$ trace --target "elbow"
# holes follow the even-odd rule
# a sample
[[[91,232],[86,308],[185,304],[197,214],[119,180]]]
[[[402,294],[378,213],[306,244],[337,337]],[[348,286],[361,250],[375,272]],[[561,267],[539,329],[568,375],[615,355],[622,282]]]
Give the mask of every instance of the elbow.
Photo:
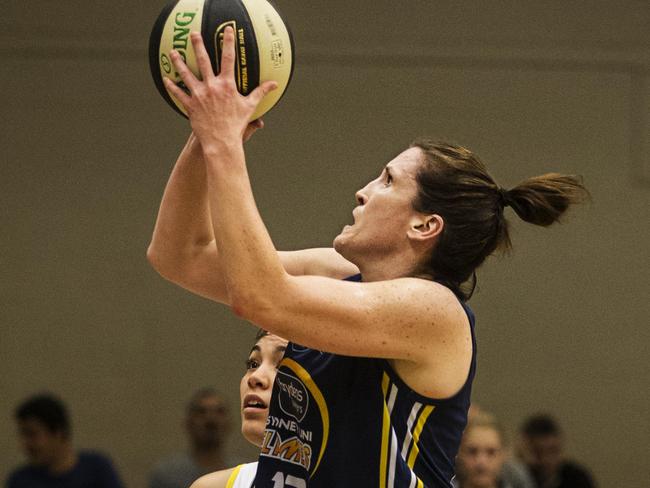
[[[250,291],[230,290],[230,302],[233,313],[242,319],[252,323],[271,332],[275,332],[274,324],[278,322],[277,317],[280,307],[270,294],[258,292]]]
[[[178,271],[178,263],[174,262],[169,256],[164,253],[152,242],[148,247],[146,253],[146,259],[154,270],[164,278],[170,281],[175,281]]]
[[[152,241],[147,248],[146,253],[146,258],[150,265],[155,269],[156,269],[159,264],[159,254],[154,246],[153,242]]]
[[[146,258],[152,268],[162,274],[161,270],[164,266],[164,260],[161,254],[152,241],[149,245],[146,251]]]

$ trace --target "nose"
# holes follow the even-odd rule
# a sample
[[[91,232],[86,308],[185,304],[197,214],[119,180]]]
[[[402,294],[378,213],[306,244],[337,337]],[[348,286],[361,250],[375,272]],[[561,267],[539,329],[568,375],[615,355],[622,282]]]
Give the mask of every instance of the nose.
[[[366,187],[364,187],[356,192],[355,195],[357,201],[359,205],[363,205],[367,202],[368,198],[367,196]]]
[[[248,384],[250,388],[255,389],[253,388],[267,389],[271,386],[272,380],[272,376],[269,370],[270,367],[263,364],[256,369],[251,373],[248,379]]]

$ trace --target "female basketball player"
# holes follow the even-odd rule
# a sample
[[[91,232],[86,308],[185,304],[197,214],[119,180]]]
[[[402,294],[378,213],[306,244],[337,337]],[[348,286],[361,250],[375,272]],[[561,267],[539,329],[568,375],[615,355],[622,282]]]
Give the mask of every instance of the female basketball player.
[[[215,76],[199,35],[191,37],[203,80],[193,76],[177,53],[170,54],[188,93],[166,81],[168,89],[186,106],[196,139],[191,139],[179,158],[166,188],[148,256],[161,275],[199,294],[231,306],[238,315],[290,341],[276,379],[254,487],[450,487],[455,458],[465,424],[475,366],[474,317],[464,301],[472,294],[475,270],[494,250],[510,246],[503,207],[510,206],[524,221],[548,226],[585,193],[576,177],[553,174],[530,179],[510,190],[500,189],[474,154],[463,148],[419,140],[387,164],[377,178],[358,191],[354,219],[334,240],[334,248],[277,253],[257,210],[246,171],[242,139],[251,134],[246,125],[260,99],[275,86],[267,81],[246,97],[239,95],[234,80],[234,42],[232,29],[226,29],[220,74]]]
[[[240,395],[242,434],[248,441],[257,446],[261,446],[268,416],[268,409],[271,399],[271,391],[276,375],[279,364],[283,357],[287,341],[261,330],[246,362],[246,371],[240,383]],[[250,488],[257,470],[257,462],[238,466],[206,475],[200,478],[192,484],[191,488]]]

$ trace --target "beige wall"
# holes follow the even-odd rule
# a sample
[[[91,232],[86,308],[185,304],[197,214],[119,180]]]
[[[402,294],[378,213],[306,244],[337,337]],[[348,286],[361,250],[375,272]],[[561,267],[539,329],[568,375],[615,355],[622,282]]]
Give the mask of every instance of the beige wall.
[[[513,2],[508,6],[485,2],[432,1],[277,2],[294,30],[298,55],[293,84],[280,106],[266,117],[267,127],[248,147],[250,170],[260,209],[279,248],[327,245],[341,226],[349,221],[354,191],[417,134],[431,134],[475,148],[505,187],[526,177],[553,170],[583,174],[594,201],[570,213],[564,226],[540,230],[513,220],[515,252],[508,258],[494,258],[479,272],[480,288],[472,301],[478,316],[480,352],[474,399],[515,428],[527,413],[546,409],[559,415],[569,435],[569,453],[592,467],[602,487],[646,488],[650,473],[647,467],[650,335],[648,331],[650,186],[650,78],[649,15],[646,2]],[[237,384],[254,329],[232,317],[226,309],[193,296],[163,281],[147,265],[144,254],[165,180],[188,131],[187,124],[162,102],[149,77],[146,48],[149,30],[163,2],[39,2],[38,6],[10,0],[0,19],[0,53],[3,58],[0,199],[0,478],[22,459],[13,434],[12,409],[24,396],[45,388],[61,393],[72,409],[77,444],[109,451],[131,487],[143,486],[151,463],[184,443],[180,422],[183,404],[195,387],[215,383],[237,410]],[[251,458],[255,452],[234,434],[229,443],[235,459]]]

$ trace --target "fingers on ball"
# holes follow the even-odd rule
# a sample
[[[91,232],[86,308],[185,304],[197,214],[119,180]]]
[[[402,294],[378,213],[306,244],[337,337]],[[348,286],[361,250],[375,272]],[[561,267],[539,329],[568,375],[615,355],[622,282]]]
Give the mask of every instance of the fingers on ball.
[[[235,55],[234,31],[231,26],[227,26],[224,31],[223,46],[221,57],[221,71],[226,77],[230,77],[234,75]]]
[[[198,66],[203,79],[205,80],[214,76],[214,74],[210,59],[204,44],[201,34],[197,32],[192,32],[191,37],[192,43],[196,57]]]

